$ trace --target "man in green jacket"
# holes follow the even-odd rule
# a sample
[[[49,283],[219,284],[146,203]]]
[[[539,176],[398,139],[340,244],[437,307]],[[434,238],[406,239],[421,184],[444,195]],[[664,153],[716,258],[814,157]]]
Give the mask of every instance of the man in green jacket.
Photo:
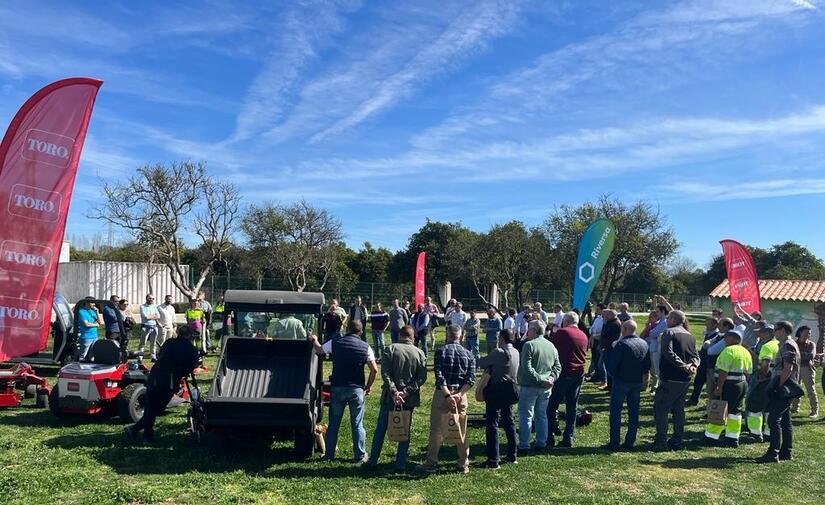
[[[520,364],[518,374],[518,380],[520,388],[520,396],[518,405],[519,419],[519,452],[526,452],[530,450],[530,438],[535,415],[535,425],[536,437],[534,449],[540,452],[546,448],[548,437],[548,426],[547,409],[553,384],[562,371],[556,347],[543,336],[547,325],[539,319],[530,322],[528,327],[527,340],[520,353]]]
[[[381,361],[381,372],[383,380],[382,394],[376,429],[373,438],[369,459],[365,465],[369,468],[374,468],[380,456],[385,436],[389,423],[388,417],[397,408],[409,411],[411,420],[414,408],[420,406],[420,389],[427,379],[426,360],[423,352],[414,345],[414,329],[405,325],[399,332],[398,341],[385,348]],[[395,471],[402,471],[406,469],[409,444],[408,442],[399,442],[395,463]]]

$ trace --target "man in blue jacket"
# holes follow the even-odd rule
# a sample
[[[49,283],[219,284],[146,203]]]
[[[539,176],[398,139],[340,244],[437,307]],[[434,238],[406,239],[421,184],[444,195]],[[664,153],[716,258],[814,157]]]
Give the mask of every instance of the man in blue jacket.
[[[645,388],[651,364],[650,354],[647,342],[636,335],[637,323],[631,318],[623,323],[621,329],[621,338],[612,350],[607,365],[608,371],[613,377],[613,384],[610,396],[610,442],[603,447],[610,451],[617,451],[621,449],[632,450],[636,439],[639,423],[640,392]],[[624,443],[620,447],[620,435],[622,412],[625,402],[627,402],[628,418],[628,427]]]

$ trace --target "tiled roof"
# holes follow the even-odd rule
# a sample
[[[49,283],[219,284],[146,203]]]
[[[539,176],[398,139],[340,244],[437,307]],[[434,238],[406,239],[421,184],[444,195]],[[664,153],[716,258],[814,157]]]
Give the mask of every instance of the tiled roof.
[[[825,302],[825,281],[779,280],[759,280],[759,285],[761,298],[765,300],[785,300],[798,301]],[[728,281],[724,280],[711,292],[709,296],[714,297],[730,297]]]

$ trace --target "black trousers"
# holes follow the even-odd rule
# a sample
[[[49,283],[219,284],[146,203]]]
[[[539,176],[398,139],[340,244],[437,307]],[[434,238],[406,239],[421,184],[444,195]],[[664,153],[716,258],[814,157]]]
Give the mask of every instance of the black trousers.
[[[778,454],[783,453],[788,454],[791,452],[793,444],[793,428],[791,420],[790,407],[790,400],[781,398],[778,393],[770,391],[768,405],[768,425],[770,429],[770,445],[768,451],[769,453]]]
[[[517,447],[516,431],[512,413],[512,405],[503,405],[494,398],[488,398],[485,405],[486,421],[486,450],[487,460],[498,463],[500,454],[498,426],[501,426],[507,438],[506,452],[507,459],[515,459]]]
[[[695,403],[700,399],[701,392],[704,387],[707,380],[707,366],[706,362],[701,362],[698,368],[697,367],[696,375],[693,382],[693,390],[691,396],[691,401]]]
[[[142,418],[131,428],[136,436],[143,429],[145,439],[150,440],[154,439],[154,426],[157,416],[163,412],[175,393],[171,390],[158,388],[148,388],[147,393],[146,402]]]

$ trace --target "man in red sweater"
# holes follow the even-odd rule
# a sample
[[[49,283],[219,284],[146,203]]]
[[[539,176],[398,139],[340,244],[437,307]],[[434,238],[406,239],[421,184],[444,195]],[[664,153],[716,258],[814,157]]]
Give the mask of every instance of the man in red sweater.
[[[548,407],[548,418],[550,435],[548,441],[548,448],[555,445],[554,435],[559,433],[558,420],[558,407],[563,401],[566,405],[565,418],[565,428],[560,447],[572,447],[574,438],[577,414],[577,405],[585,370],[585,364],[589,340],[586,334],[578,328],[579,316],[574,312],[568,312],[563,316],[561,329],[552,334],[549,339],[557,348],[562,369],[559,378],[555,381]]]

